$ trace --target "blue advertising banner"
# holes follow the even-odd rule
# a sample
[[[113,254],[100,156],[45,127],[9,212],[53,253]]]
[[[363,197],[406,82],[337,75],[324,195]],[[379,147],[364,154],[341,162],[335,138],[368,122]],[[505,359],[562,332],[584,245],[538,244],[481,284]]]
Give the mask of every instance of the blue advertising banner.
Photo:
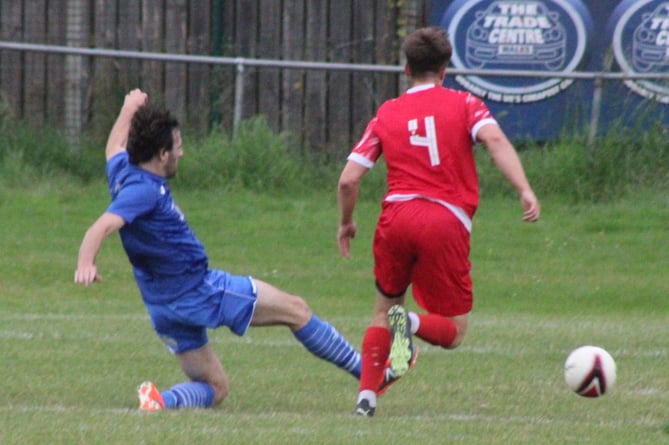
[[[552,73],[619,71],[641,73],[669,73],[669,0],[434,0],[432,8],[430,22],[447,30],[454,47],[452,67],[460,69],[538,71]],[[446,85],[453,88],[466,89],[484,99],[509,136],[515,139],[551,140],[565,132],[584,131],[589,122],[594,91],[594,81],[545,76],[533,77],[457,75],[447,77]],[[643,125],[644,114],[665,120],[669,102],[669,82],[656,79],[606,81],[603,89],[600,134],[611,125]]]

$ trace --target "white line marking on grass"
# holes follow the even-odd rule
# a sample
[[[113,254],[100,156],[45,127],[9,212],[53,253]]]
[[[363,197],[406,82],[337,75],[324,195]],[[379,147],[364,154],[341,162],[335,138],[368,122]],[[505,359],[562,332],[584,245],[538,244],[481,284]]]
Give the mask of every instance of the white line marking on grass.
[[[137,322],[144,326],[149,323],[149,315],[143,312],[117,314],[59,313],[18,313],[0,314],[0,322],[70,321],[82,323],[82,329],[77,332],[68,332],[67,337],[71,339],[87,339],[94,338],[98,341],[110,341],[127,340],[123,333],[117,332],[107,335],[101,334],[99,330],[87,331],[85,325],[89,324],[97,326],[103,321]],[[520,317],[506,318],[485,315],[472,317],[470,324],[484,328],[495,327],[511,327],[522,330],[553,329],[564,328],[567,322],[572,330],[573,325],[583,329],[589,328],[609,332],[626,331],[626,325],[614,317],[609,321],[601,317],[591,320],[585,319],[573,321],[543,317]],[[503,356],[517,356],[526,353],[536,353],[536,348],[527,349],[522,343],[496,343],[489,341],[475,341],[471,339],[451,353],[492,354]],[[251,329],[244,337],[239,337],[211,333],[212,344],[235,344],[244,343],[267,347],[302,347],[291,338],[281,339],[260,339],[254,338],[255,329]],[[23,327],[19,330],[7,329],[0,331],[0,339],[29,340],[62,337],[62,332],[51,332],[48,325],[42,324],[33,331]],[[651,349],[634,349],[626,348],[609,350],[617,358],[656,358],[661,359],[669,357],[669,348],[657,348]],[[330,318],[335,326],[357,324],[365,326],[369,318],[363,316],[355,317],[342,316]],[[421,354],[443,353],[440,348],[421,342],[420,348]],[[660,323],[649,323],[645,319],[641,327],[653,331]],[[359,336],[349,338],[354,344],[362,337],[362,331]]]
[[[44,313],[14,313],[0,315],[0,320],[5,321],[10,321],[14,320],[19,321],[30,321],[53,320],[64,320],[68,321],[85,320],[148,320],[148,315],[144,313],[118,314],[80,314]]]
[[[25,413],[75,413],[79,412],[90,413],[113,414],[121,414],[125,415],[130,414],[144,414],[144,412],[136,408],[107,408],[85,407],[70,407],[61,405],[43,406],[33,406],[25,405],[21,406],[13,405],[7,406],[0,406],[0,412]]]
[[[419,420],[430,420],[472,422],[483,422],[487,424],[521,424],[544,425],[583,425],[594,426],[602,428],[622,428],[631,426],[644,427],[656,427],[664,422],[664,419],[652,419],[648,417],[641,418],[628,421],[600,420],[595,423],[587,420],[579,421],[564,420],[558,417],[518,416],[502,416],[475,414],[442,413],[433,415],[421,415],[409,417]]]
[[[487,424],[560,425],[586,425],[599,428],[658,427],[666,421],[662,418],[654,418],[647,416],[639,418],[622,420],[601,420],[594,422],[585,419],[581,421],[566,420],[558,417],[528,416],[498,416],[490,414],[457,413],[439,413],[423,415],[392,416],[398,418],[412,419],[423,422],[446,421],[466,423],[478,422]],[[160,415],[160,413],[148,413],[135,408],[92,407],[55,405],[48,406],[24,405],[11,405],[7,406],[0,406],[0,412],[9,412],[22,414],[45,413],[78,413],[126,416],[131,415],[135,416]],[[201,410],[196,412],[204,416],[213,415],[220,416],[221,412],[230,417],[264,420],[268,419],[295,418],[295,412],[228,412],[223,408]],[[345,419],[351,419],[351,414],[347,412],[335,413],[330,412],[319,414],[312,413],[305,413],[305,417],[314,417],[325,416],[329,418],[334,417]],[[177,411],[169,410],[176,415]],[[190,411],[190,416],[195,411]]]
[[[98,343],[111,342],[122,342],[127,343],[129,342],[128,337],[121,334],[101,334],[97,332],[79,333],[75,335],[69,332],[65,335],[61,332],[46,332],[40,331],[36,332],[10,331],[5,330],[0,332],[0,341],[5,339],[12,340],[37,341],[44,340],[63,340],[63,338],[67,338],[68,340],[89,340],[93,339]]]
[[[3,339],[27,340],[30,340],[41,336],[33,332],[27,332],[5,331],[0,331],[0,338]]]
[[[647,318],[641,319],[632,323],[629,318],[625,319],[614,317],[573,318],[573,317],[527,316],[502,317],[496,316],[472,314],[470,321],[471,326],[480,328],[495,327],[511,327],[517,329],[528,329],[534,331],[547,329],[551,330],[568,328],[573,329],[594,329],[598,331],[612,331],[625,330],[625,325],[638,325],[642,328],[653,329],[654,325],[664,325],[666,320],[660,319],[654,321]],[[74,320],[148,320],[148,313],[140,311],[131,313],[114,314],[70,313],[10,313],[0,314],[0,321],[5,321]],[[335,325],[358,324],[366,326],[369,321],[368,316],[340,316],[328,317],[320,314],[320,318]]]

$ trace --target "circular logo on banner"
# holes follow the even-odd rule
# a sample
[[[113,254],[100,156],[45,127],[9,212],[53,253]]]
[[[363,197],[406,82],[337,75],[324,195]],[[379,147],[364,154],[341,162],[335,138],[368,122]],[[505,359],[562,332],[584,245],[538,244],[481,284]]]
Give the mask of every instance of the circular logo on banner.
[[[583,62],[587,51],[589,32],[592,28],[592,19],[580,0],[456,0],[447,9],[441,21],[441,26],[446,29],[453,45],[452,65],[457,69],[503,69],[554,72],[572,72]],[[484,99],[506,103],[528,103],[544,100],[561,92],[573,84],[573,79],[551,78],[472,76],[457,75],[455,80],[465,88]]]
[[[610,20],[609,25],[614,56],[622,71],[641,73],[669,73],[669,1],[647,0],[627,0],[619,4],[615,9]],[[625,80],[625,85],[639,95],[663,103],[669,103],[669,86],[666,81],[650,79],[652,80]]]

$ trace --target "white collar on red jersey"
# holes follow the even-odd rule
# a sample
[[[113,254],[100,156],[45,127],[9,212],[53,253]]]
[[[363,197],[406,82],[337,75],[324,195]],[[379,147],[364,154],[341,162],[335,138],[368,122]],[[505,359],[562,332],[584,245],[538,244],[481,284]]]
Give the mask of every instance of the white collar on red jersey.
[[[421,84],[423,85],[419,85],[409,88],[406,93],[413,93],[433,88],[437,85],[435,84]]]

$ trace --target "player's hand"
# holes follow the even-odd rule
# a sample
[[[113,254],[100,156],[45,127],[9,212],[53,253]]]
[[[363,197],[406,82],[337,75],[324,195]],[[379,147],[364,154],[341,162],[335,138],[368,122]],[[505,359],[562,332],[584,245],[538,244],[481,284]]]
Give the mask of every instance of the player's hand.
[[[148,102],[148,95],[144,92],[138,88],[132,90],[125,96],[124,103],[123,107],[128,109],[133,112],[137,110],[140,107],[144,105]]]
[[[87,286],[94,282],[98,282],[102,281],[102,276],[98,274],[97,269],[95,265],[88,266],[79,266],[75,272],[74,278],[75,284],[82,284]]]
[[[355,237],[357,229],[355,224],[354,222],[340,225],[337,236],[340,254],[346,258],[350,258],[350,240]]]
[[[524,210],[522,220],[526,222],[535,222],[539,219],[541,210],[539,201],[532,190],[527,190],[522,192],[520,197],[521,199],[521,204]]]

